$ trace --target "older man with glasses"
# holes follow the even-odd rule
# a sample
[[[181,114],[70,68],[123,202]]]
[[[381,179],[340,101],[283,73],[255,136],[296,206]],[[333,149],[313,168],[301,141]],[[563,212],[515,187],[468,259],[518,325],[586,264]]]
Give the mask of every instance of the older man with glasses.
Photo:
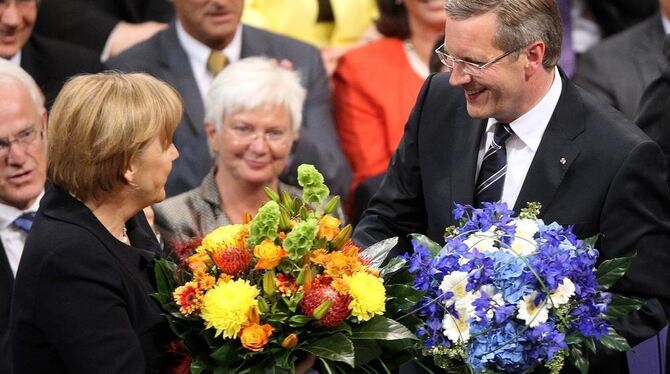
[[[0,59],[0,287],[0,374],[10,374],[9,355],[8,326],[12,288],[25,240],[32,224],[32,219],[39,205],[39,200],[43,194],[46,180],[46,157],[44,133],[46,122],[46,113],[41,92],[31,77],[19,67]]]
[[[670,315],[670,222],[670,194],[666,182],[667,171],[661,149],[638,128],[613,110],[608,109],[571,83],[558,67],[562,36],[559,12],[554,0],[446,0],[445,42],[437,51],[449,74],[441,73],[432,76],[425,82],[405,129],[405,135],[392,159],[385,178],[354,233],[354,241],[365,246],[392,236],[401,237],[398,253],[412,248],[406,239],[410,233],[424,233],[433,240],[443,242],[444,228],[456,224],[451,212],[455,203],[479,206],[486,202],[502,201],[517,212],[529,202],[540,202],[540,217],[545,221],[574,226],[574,232],[582,239],[601,233],[597,244],[603,260],[637,254],[624,280],[615,286],[614,292],[647,300],[645,307],[614,324],[633,346],[653,335],[666,324],[666,315]],[[590,359],[593,373],[627,373],[626,355],[599,352]]]

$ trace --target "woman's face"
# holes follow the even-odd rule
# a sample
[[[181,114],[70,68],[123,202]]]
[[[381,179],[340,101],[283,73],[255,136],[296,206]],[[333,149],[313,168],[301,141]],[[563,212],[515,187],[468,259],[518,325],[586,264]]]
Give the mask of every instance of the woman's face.
[[[297,138],[297,133],[292,130],[290,115],[286,107],[266,104],[253,110],[238,112],[224,118],[218,131],[212,126],[208,126],[208,135],[211,149],[218,155],[216,161],[219,173],[223,173],[235,180],[255,185],[267,185],[275,182],[280,174],[287,166],[292,144]]]
[[[446,12],[444,8],[444,0],[402,0],[410,19],[410,25],[417,23],[432,29],[443,29],[446,19]]]
[[[165,191],[164,187],[168,176],[172,168],[173,161],[179,157],[179,153],[172,142],[166,147],[164,140],[159,136],[157,136],[149,143],[135,156],[131,162],[131,168],[132,176],[127,176],[138,195],[145,205],[143,206],[148,206],[161,201],[165,199]]]

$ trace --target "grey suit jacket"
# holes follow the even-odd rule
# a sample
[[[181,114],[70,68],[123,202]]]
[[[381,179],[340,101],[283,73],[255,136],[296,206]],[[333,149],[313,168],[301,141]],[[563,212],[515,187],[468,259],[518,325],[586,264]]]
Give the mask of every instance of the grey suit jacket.
[[[320,170],[332,192],[345,197],[351,180],[351,170],[341,150],[333,122],[330,93],[325,70],[318,50],[302,42],[273,33],[243,25],[241,57],[260,56],[290,60],[301,77],[301,82],[307,91],[300,138],[289,165],[289,170],[280,178],[288,184],[296,184],[297,166],[303,163],[313,164]],[[175,161],[166,186],[167,195],[172,196],[198,186],[213,165],[203,126],[204,104],[191,70],[189,60],[177,37],[174,20],[169,28],[107,62],[109,68],[125,71],[140,71],[149,73],[173,85],[180,93],[184,101],[185,113],[174,135],[174,142],[180,153],[180,158]]]
[[[659,76],[664,65],[663,48],[664,31],[659,13],[651,17],[635,26],[607,39],[581,56],[574,79],[575,83],[593,94],[603,101],[618,109],[631,120],[635,118],[640,100],[646,86]]]

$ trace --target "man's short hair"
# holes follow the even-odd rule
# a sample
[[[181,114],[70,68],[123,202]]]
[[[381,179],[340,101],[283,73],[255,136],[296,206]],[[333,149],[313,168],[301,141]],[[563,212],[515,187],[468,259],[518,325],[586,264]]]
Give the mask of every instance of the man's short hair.
[[[226,67],[214,80],[207,94],[205,105],[205,119],[219,129],[224,116],[230,116],[242,111],[246,111],[256,109],[266,104],[275,105],[285,108],[291,116],[292,129],[298,132],[301,124],[303,106],[307,91],[302,87],[297,73],[293,71],[280,66],[277,62],[264,57],[249,57],[241,60]]]
[[[0,58],[0,87],[12,83],[18,84],[26,90],[34,103],[36,108],[40,114],[44,110],[44,97],[40,89],[32,77],[24,70],[20,67],[4,59]]]
[[[504,51],[508,51],[525,46],[534,41],[543,41],[545,45],[545,52],[543,63],[545,69],[553,68],[558,62],[560,55],[562,40],[562,25],[557,5],[555,0],[445,0],[445,9],[449,18],[457,20],[463,20],[490,12],[497,15],[497,30],[493,40],[496,47]],[[446,35],[447,42],[450,35]]]
[[[181,118],[183,108],[179,94],[167,84],[149,75],[142,73],[125,74],[117,72],[106,72],[97,74],[76,76],[67,82],[56,99],[49,119],[47,153],[47,178],[82,201],[95,200],[127,184],[124,174],[134,157],[158,135],[167,146],[171,142],[174,131]]]

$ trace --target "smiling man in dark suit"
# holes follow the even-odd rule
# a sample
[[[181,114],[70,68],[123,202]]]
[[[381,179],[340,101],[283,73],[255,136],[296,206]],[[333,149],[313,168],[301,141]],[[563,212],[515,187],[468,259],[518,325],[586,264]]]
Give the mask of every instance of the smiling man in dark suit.
[[[38,208],[39,200],[43,194],[46,177],[46,156],[44,134],[46,123],[46,113],[41,92],[30,76],[19,67],[0,59],[0,286],[0,374],[9,374],[9,353],[8,326],[13,283],[27,234],[32,222],[32,217]]]
[[[30,74],[40,87],[45,96],[48,105],[53,101],[65,82],[70,76],[80,73],[90,73],[99,71],[101,67],[98,57],[95,53],[81,47],[42,37],[33,34],[33,28],[35,24],[39,0],[0,0],[0,57],[20,66]]]
[[[451,213],[455,203],[470,204],[501,200],[517,212],[528,202],[541,202],[540,219],[574,226],[574,232],[582,238],[602,233],[598,246],[603,260],[638,253],[629,271],[615,287],[615,292],[644,299],[648,302],[642,309],[617,322],[616,327],[633,345],[653,335],[665,325],[670,299],[670,196],[666,181],[666,169],[661,149],[638,128],[613,109],[598,104],[595,99],[574,86],[557,67],[562,37],[560,20],[554,0],[446,0],[445,44],[437,51],[450,74],[439,73],[428,78],[421,91],[405,130],[404,137],[392,159],[385,178],[355,231],[354,240],[363,246],[391,236],[402,237],[400,250],[408,250],[407,235],[414,232],[427,234],[431,239],[442,242],[445,227],[456,224]],[[591,359],[591,371],[595,373],[628,373],[625,355],[602,352]],[[492,160],[496,160],[498,168],[491,170]]]
[[[301,83],[307,90],[300,139],[297,143],[289,167],[289,173],[282,176],[282,180],[290,184],[296,184],[296,167],[302,163],[313,163],[322,173],[332,191],[344,197],[351,179],[351,170],[341,150],[333,122],[327,77],[318,50],[304,43],[276,34],[240,24],[244,0],[173,0],[177,17],[164,31],[107,62],[108,67],[125,71],[140,71],[149,73],[173,85],[184,98],[185,114],[174,135],[174,142],[182,156],[175,162],[166,186],[169,197],[198,186],[209,171],[213,162],[207,143],[203,124],[204,112],[203,99],[216,73],[225,65],[222,61],[235,62],[243,57],[263,56],[280,60],[288,59],[301,78]]]

